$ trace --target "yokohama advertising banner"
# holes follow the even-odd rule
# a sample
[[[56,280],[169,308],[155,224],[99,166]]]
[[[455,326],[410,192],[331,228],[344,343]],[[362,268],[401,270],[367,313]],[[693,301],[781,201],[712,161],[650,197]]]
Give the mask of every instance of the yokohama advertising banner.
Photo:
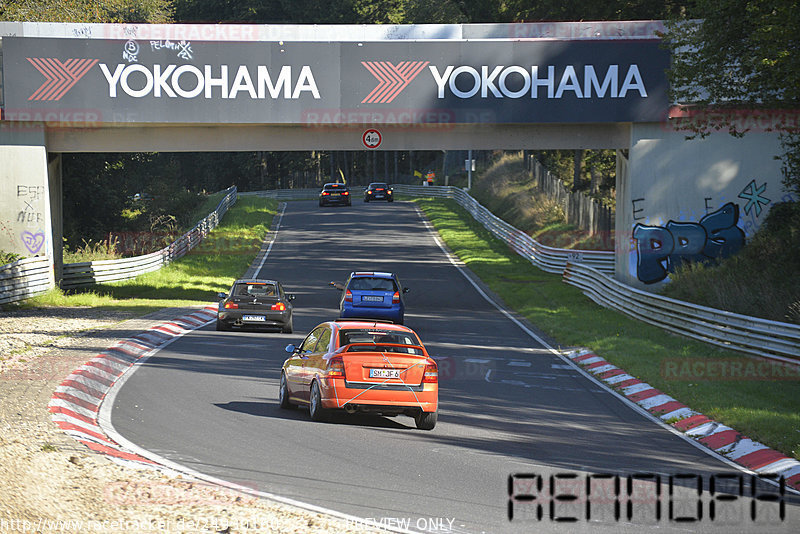
[[[159,40],[97,40],[42,38],[3,38],[4,120],[51,121],[55,115],[72,113],[94,123],[388,124],[397,123],[558,123],[657,122],[665,118],[668,106],[666,72],[670,55],[655,41],[403,41],[351,43],[300,42],[198,42]]]

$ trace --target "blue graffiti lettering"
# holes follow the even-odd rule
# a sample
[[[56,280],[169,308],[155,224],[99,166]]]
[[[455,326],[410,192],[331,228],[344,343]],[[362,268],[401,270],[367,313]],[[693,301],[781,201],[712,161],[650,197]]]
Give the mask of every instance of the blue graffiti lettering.
[[[689,223],[669,221],[665,227],[635,224],[632,237],[636,241],[637,259],[637,279],[646,284],[652,284],[665,279],[668,273],[672,272],[684,262],[701,261],[727,257],[739,251],[745,243],[745,234],[737,225],[739,218],[739,209],[736,204],[727,203],[722,208],[705,216],[697,223]]]
[[[739,193],[738,197],[748,201],[747,202],[744,207],[745,214],[749,215],[751,210],[754,209],[756,217],[760,216],[762,209],[761,204],[767,205],[772,201],[769,199],[761,195],[767,190],[767,182],[758,188],[754,179]]]

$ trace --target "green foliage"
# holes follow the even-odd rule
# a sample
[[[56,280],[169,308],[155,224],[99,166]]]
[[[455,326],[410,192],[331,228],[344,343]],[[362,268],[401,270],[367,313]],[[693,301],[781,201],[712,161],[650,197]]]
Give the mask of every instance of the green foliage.
[[[91,306],[130,312],[136,315],[141,315],[169,307],[215,303],[217,292],[229,290],[234,279],[242,275],[255,257],[277,210],[277,201],[254,197],[242,197],[225,215],[220,225],[192,252],[160,270],[142,275],[133,280],[111,284],[107,284],[66,292],[57,288],[43,295],[24,301],[21,307],[74,306]]]
[[[0,266],[5,264],[12,263],[23,258],[18,254],[14,253],[10,253],[0,250]]]
[[[591,235],[567,223],[564,210],[558,203],[539,192],[530,173],[523,168],[523,155],[520,151],[501,154],[489,168],[475,176],[470,194],[495,215],[529,235],[544,245],[560,248],[575,248],[591,250],[607,250],[614,247],[610,236]],[[574,151],[536,151],[536,157],[551,164],[560,172],[568,175],[567,185],[571,182]],[[607,189],[598,189],[597,195],[613,206],[613,187],[614,173],[608,178],[612,185]],[[586,151],[590,156],[586,158],[592,165],[605,163],[605,153],[614,151]]]
[[[40,1],[18,0],[7,0],[0,4],[0,20],[7,21],[69,22],[76,23],[122,23],[126,22],[155,23],[168,23],[172,21],[172,0],[107,0],[100,2],[93,0],[44,0]]]
[[[762,227],[738,254],[711,265],[699,263],[684,265],[671,275],[671,283],[664,287],[663,293],[670,297],[724,310],[773,320],[800,324],[800,202],[777,204],[771,208]]]
[[[797,138],[797,110],[800,103],[800,35],[800,11],[796,0],[697,0],[683,17],[671,20],[666,35],[674,51],[672,68],[669,73],[673,101],[697,110],[711,110],[715,112],[697,116],[683,126],[695,134],[704,135],[715,130],[727,130],[736,135],[742,135],[753,121],[748,121],[744,127],[737,122],[741,109],[753,114],[786,110],[786,122],[774,125],[774,130],[789,135],[783,136],[785,184],[800,194],[800,174],[797,163],[800,159],[800,147]]]
[[[663,19],[680,12],[684,6],[689,5],[689,1],[659,0],[636,0],[601,2],[587,2],[583,0],[540,0],[533,2],[526,0],[508,0],[504,3],[504,11],[509,20],[523,21],[562,21],[579,20],[590,21],[613,20],[638,20]]]
[[[536,192],[529,173],[524,169],[521,152],[511,154],[504,154],[483,173],[475,177],[471,194],[484,206],[497,216],[526,233],[533,234],[549,226],[565,222],[565,215],[558,203],[547,198]]]
[[[121,253],[117,250],[118,244],[116,240],[109,239],[101,241],[83,240],[81,246],[77,246],[74,250],[67,245],[64,246],[63,253],[63,263],[76,263],[103,260],[118,259],[122,257]]]
[[[543,272],[509,249],[506,244],[495,238],[452,200],[420,199],[418,203],[451,250],[512,309],[521,314],[552,340],[566,347],[588,347],[631,374],[706,415],[788,455],[800,459],[800,435],[792,430],[800,428],[800,398],[797,394],[797,382],[789,380],[766,381],[758,380],[712,380],[688,381],[667,377],[663,370],[666,364],[699,363],[702,367],[704,360],[722,358],[744,362],[752,361],[748,357],[676,335],[597,305],[576,288],[563,282],[561,276]]]

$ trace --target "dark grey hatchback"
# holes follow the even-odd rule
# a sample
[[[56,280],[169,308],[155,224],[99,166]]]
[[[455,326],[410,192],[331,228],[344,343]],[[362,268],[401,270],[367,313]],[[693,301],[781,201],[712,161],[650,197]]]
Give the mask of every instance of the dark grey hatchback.
[[[351,206],[351,199],[350,192],[346,184],[340,183],[326,183],[320,192],[319,197],[319,206],[338,205],[342,205]]]
[[[292,333],[293,329],[292,313],[293,309],[291,302],[296,297],[292,294],[286,294],[279,282],[273,280],[255,279],[242,279],[235,281],[229,293],[218,293],[219,303],[216,330],[230,330],[234,327],[280,330],[284,333]]]

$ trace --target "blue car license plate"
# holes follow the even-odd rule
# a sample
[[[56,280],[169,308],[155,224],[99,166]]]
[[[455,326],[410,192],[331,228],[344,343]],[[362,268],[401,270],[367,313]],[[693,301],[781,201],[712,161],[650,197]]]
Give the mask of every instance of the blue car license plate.
[[[362,296],[362,301],[375,302],[383,302],[383,297],[379,296]]]

